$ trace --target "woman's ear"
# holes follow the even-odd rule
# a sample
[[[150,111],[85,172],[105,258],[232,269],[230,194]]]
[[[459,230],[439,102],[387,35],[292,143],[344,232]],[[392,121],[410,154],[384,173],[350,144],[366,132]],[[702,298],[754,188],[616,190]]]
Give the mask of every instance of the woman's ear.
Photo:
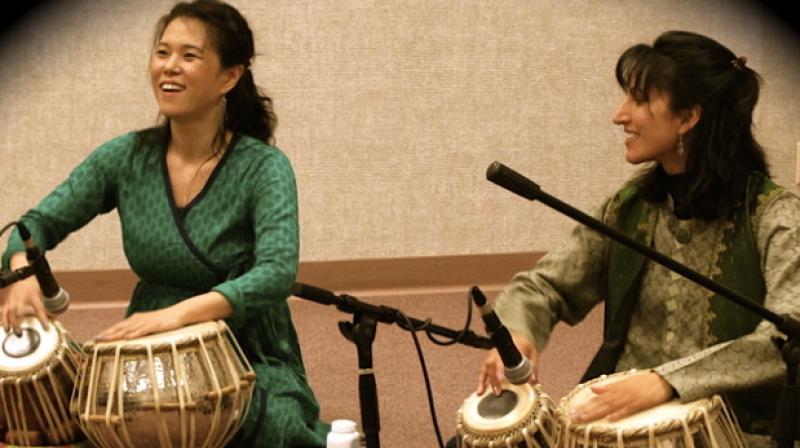
[[[236,86],[239,80],[242,76],[245,69],[243,65],[240,64],[224,69],[222,75],[223,79],[222,86],[222,95],[226,94]]]
[[[680,113],[681,120],[680,131],[681,134],[684,134],[692,130],[697,123],[698,123],[702,113],[702,109],[700,105],[695,105],[686,109]]]

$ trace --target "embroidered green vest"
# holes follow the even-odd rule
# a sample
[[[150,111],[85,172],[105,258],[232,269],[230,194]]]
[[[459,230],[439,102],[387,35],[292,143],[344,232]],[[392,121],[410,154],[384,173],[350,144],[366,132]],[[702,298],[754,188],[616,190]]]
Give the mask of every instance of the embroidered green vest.
[[[762,305],[766,290],[752,223],[758,204],[770,195],[780,191],[780,187],[762,174],[753,172],[748,179],[746,201],[737,211],[731,220],[723,223],[723,245],[711,277],[715,281]],[[614,354],[605,354],[615,365],[621,355],[630,322],[631,312],[638,295],[646,257],[612,240],[608,255],[607,297],[605,308],[604,348]],[[761,387],[725,393],[745,432],[769,434],[774,424],[778,387]],[[615,226],[620,231],[646,245],[652,245],[657,215],[655,208],[639,196],[636,184],[631,184],[618,193],[611,205],[616,208]],[[704,339],[707,346],[741,337],[753,331],[761,319],[738,305],[709,291],[709,323]]]

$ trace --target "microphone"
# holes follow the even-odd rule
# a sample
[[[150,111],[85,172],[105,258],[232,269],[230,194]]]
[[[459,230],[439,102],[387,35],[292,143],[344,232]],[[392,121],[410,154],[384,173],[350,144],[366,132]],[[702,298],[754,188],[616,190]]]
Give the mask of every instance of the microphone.
[[[62,313],[69,307],[70,295],[58,285],[52,273],[49,265],[43,253],[35,244],[28,229],[22,222],[18,222],[17,227],[20,235],[24,242],[26,249],[26,257],[32,269],[43,294],[43,304],[48,314],[55,315]]]
[[[516,194],[532,201],[540,198],[542,192],[540,186],[516,171],[499,162],[495,161],[487,168],[486,179]]]
[[[474,302],[481,310],[481,316],[484,322],[486,330],[499,353],[505,368],[504,373],[509,382],[513,384],[523,384],[528,382],[533,372],[532,365],[530,361],[522,355],[514,344],[510,333],[507,328],[503,326],[490,304],[488,304],[485,296],[476,285],[471,288],[470,294]]]

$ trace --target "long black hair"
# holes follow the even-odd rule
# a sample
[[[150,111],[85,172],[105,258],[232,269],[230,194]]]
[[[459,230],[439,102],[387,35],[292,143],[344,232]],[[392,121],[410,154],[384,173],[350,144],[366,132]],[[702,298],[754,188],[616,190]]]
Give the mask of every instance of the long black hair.
[[[693,216],[707,220],[727,217],[742,200],[749,172],[757,171],[770,175],[763,149],[753,136],[752,112],[758,100],[761,77],[746,65],[746,59],[735,54],[715,40],[695,33],[680,31],[670,31],[659,36],[652,45],[640,44],[627,49],[620,57],[616,66],[616,77],[620,86],[637,100],[646,101],[653,90],[666,94],[672,112],[677,113],[695,106],[700,106],[701,114],[696,125],[686,134],[685,147],[687,158],[685,174],[682,178],[684,195],[682,199],[684,208]],[[645,172],[639,181],[644,197],[652,201],[663,201],[667,195],[668,175],[658,164]]]
[[[223,69],[239,65],[243,66],[244,71],[236,86],[226,94],[226,105],[224,128],[270,143],[274,140],[273,131],[277,124],[277,118],[273,111],[271,98],[262,93],[255,84],[250,65],[255,54],[253,34],[245,18],[233,7],[223,2],[215,0],[197,0],[192,2],[182,2],[175,5],[170,12],[161,18],[156,26],[155,43],[157,44],[167,26],[176,18],[191,18],[201,21],[206,27],[211,43],[217,49]],[[216,138],[218,144],[225,138],[221,131]],[[169,133],[168,120],[165,131]]]

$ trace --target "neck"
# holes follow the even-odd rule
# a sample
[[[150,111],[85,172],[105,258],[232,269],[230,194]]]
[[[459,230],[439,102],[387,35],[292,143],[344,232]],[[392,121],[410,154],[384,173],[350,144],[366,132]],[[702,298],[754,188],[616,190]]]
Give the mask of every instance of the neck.
[[[187,160],[205,159],[212,155],[216,148],[219,129],[219,124],[221,120],[219,108],[215,108],[213,112],[203,117],[190,119],[184,118],[170,118],[170,139],[169,150]],[[223,142],[227,142],[229,137],[227,130],[223,138]]]
[[[658,161],[666,173],[670,175],[677,175],[685,173],[686,169],[686,158],[685,154],[679,154],[676,152],[672,152]]]

